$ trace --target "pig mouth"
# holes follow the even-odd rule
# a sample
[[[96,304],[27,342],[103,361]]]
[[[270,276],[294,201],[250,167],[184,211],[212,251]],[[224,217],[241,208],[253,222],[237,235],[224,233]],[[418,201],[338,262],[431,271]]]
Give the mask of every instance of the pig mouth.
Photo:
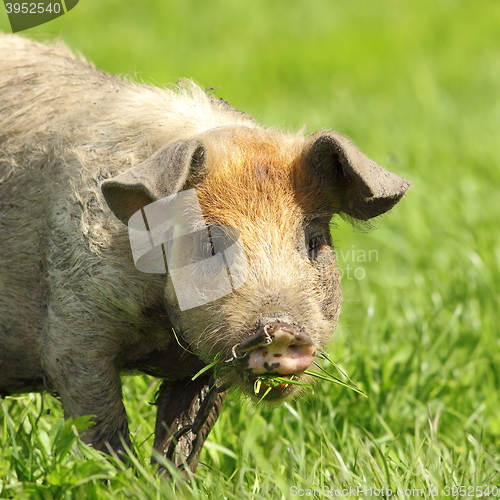
[[[284,400],[288,400],[296,396],[306,389],[311,389],[310,380],[310,376],[306,374],[292,374],[288,375],[276,374],[268,374],[261,376],[253,375],[245,371],[240,379],[240,388],[253,400],[260,403],[262,402],[274,404],[279,404]]]

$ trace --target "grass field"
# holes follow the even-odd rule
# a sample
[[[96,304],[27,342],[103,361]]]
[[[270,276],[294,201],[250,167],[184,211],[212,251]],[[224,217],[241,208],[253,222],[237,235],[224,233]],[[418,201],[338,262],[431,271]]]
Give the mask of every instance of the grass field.
[[[58,402],[49,396],[29,395],[0,401],[0,497],[19,499],[161,499],[289,499],[310,493],[317,498],[334,497],[334,488],[346,489],[344,497],[442,498],[495,495],[500,482],[500,235],[500,2],[485,0],[352,0],[348,2],[261,0],[143,0],[136,2],[81,0],[76,8],[59,19],[27,32],[39,40],[60,37],[103,69],[161,85],[189,76],[207,87],[218,87],[217,94],[269,125],[294,128],[305,124],[308,132],[331,127],[349,135],[365,153],[414,184],[395,212],[378,221],[376,232],[357,232],[340,219],[332,230],[342,270],[345,303],[330,355],[367,394],[367,398],[333,384],[317,383],[314,394],[275,409],[253,406],[232,394],[203,451],[198,472],[188,481],[179,477],[163,482],[149,464],[153,431],[155,382],[147,377],[124,378],[124,392],[137,458],[129,468],[95,453],[75,438],[72,425],[64,424]],[[0,5],[0,30],[10,31],[6,15]]]

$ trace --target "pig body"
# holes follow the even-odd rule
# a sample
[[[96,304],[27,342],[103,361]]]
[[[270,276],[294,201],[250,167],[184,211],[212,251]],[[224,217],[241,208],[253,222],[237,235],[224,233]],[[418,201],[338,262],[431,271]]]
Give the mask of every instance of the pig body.
[[[170,434],[182,423],[189,423],[209,382],[191,381],[191,377],[207,364],[217,359],[223,368],[214,374],[252,394],[256,376],[270,374],[299,377],[335,330],[341,304],[340,283],[330,239],[329,222],[335,212],[366,220],[390,209],[402,196],[409,184],[366,158],[346,139],[329,131],[309,137],[263,128],[247,115],[208,95],[190,81],[170,90],[127,82],[99,71],[61,46],[41,45],[13,35],[0,35],[0,394],[6,396],[17,392],[47,390],[60,396],[66,416],[94,415],[95,425],[86,432],[85,439],[99,449],[117,449],[128,442],[127,422],[121,395],[120,372],[141,371],[163,379],[155,445],[163,451]],[[132,257],[126,223],[138,212],[157,200],[194,188],[207,228],[229,227],[237,230],[246,265],[245,280],[238,288],[214,301],[183,311],[171,274],[139,272]],[[279,399],[291,395],[295,386],[273,388],[266,398]],[[174,251],[190,254],[193,244]],[[217,407],[209,420],[211,426],[218,413]]]

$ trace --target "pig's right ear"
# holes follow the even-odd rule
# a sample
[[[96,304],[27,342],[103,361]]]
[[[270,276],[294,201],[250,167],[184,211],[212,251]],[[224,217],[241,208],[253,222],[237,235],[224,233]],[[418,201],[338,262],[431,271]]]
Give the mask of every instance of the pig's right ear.
[[[307,168],[312,175],[326,183],[332,191],[336,201],[336,211],[340,212],[359,220],[365,221],[382,214],[391,209],[403,196],[411,183],[383,168],[367,157],[347,138],[339,134],[331,132],[319,132],[311,137],[305,160]]]
[[[170,144],[143,162],[121,174],[102,182],[101,189],[108,206],[117,218],[126,225],[133,214],[147,205],[159,199],[179,192],[184,186],[190,174],[202,167],[205,151],[200,141],[196,139],[180,140]]]

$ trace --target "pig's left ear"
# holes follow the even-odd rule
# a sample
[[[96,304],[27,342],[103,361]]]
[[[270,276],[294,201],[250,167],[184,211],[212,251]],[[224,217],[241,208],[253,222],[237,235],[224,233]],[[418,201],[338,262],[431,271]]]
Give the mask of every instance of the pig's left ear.
[[[200,140],[192,139],[173,142],[143,162],[121,174],[102,182],[101,189],[108,206],[118,219],[127,224],[131,216],[140,209],[152,202],[180,191],[184,186],[190,174],[195,170],[199,170],[202,166],[205,152]]]
[[[402,197],[410,185],[408,181],[386,170],[367,157],[348,139],[338,134],[320,132],[311,137],[308,150],[306,154],[306,166],[313,176],[327,182],[333,190],[336,198],[340,204],[338,211],[357,219],[365,221],[382,214],[391,209]]]

